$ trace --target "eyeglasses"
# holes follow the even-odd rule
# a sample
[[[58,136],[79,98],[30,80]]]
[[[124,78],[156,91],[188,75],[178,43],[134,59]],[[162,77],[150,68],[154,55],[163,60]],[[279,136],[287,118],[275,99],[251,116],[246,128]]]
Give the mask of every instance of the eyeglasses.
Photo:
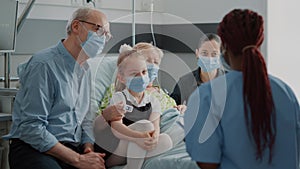
[[[97,28],[95,28],[97,34],[100,36],[104,35],[106,40],[106,42],[110,40],[112,37],[111,33],[110,32],[105,30],[101,25],[86,21],[82,20],[78,20],[78,21],[92,25]]]

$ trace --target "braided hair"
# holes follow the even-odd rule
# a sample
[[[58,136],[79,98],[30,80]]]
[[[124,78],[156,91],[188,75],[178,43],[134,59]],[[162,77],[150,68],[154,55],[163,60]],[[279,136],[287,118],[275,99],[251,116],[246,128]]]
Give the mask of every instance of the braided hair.
[[[252,138],[255,143],[256,151],[256,160],[262,160],[263,154],[268,147],[269,151],[269,163],[272,163],[272,155],[276,132],[275,111],[270,84],[264,59],[259,49],[264,39],[263,18],[255,12],[248,10],[235,9],[228,13],[223,19],[218,28],[218,33],[224,45],[225,49],[232,52],[233,57],[242,57],[243,89],[244,113],[249,136]]]

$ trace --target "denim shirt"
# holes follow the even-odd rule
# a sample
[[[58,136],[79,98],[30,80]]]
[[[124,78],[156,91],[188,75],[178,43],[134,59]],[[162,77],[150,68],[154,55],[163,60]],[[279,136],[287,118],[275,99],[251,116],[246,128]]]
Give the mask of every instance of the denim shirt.
[[[87,63],[80,66],[66,49],[61,41],[57,45],[41,51],[34,55],[26,65],[20,75],[20,89],[17,94],[15,99],[13,113],[13,121],[11,131],[4,139],[19,138],[41,152],[45,152],[51,148],[59,141],[64,141],[76,144],[93,143],[93,138],[92,125],[94,116],[92,112],[89,112],[90,102],[90,87],[91,77],[89,67]]]

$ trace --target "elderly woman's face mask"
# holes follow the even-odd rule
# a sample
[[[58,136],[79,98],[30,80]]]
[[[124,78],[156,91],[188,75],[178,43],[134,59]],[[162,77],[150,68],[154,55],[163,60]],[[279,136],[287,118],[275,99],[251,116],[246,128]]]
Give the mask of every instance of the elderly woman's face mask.
[[[147,63],[147,64],[148,75],[151,83],[152,81],[153,83],[154,79],[158,77],[159,66],[155,64]]]

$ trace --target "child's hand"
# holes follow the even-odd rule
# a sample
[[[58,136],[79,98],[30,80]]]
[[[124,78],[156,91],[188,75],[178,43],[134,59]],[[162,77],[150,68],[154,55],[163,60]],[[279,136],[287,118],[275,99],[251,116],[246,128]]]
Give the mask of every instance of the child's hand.
[[[120,102],[114,105],[109,106],[105,109],[103,110],[102,115],[106,121],[117,121],[122,119],[125,113],[125,110],[123,109],[124,105],[123,102]]]
[[[153,137],[155,132],[155,130],[149,132],[148,131],[149,137]]]
[[[158,133],[154,130],[149,132],[148,132],[151,139],[147,140],[146,143],[147,144],[149,145],[153,145],[154,149],[158,143],[159,133]]]
[[[155,148],[156,147],[158,143],[158,139],[159,135],[155,130],[148,132],[148,135],[150,139],[145,140],[145,144],[151,147],[151,150]]]
[[[179,112],[180,110],[181,115],[182,114],[186,111],[187,107],[186,105],[178,105],[173,107],[176,108]]]
[[[139,145],[139,146],[145,150],[149,151],[150,150],[154,149],[156,146],[158,142],[158,137],[156,137],[155,130],[151,131],[143,132],[141,133],[142,138],[136,138],[134,142]]]

